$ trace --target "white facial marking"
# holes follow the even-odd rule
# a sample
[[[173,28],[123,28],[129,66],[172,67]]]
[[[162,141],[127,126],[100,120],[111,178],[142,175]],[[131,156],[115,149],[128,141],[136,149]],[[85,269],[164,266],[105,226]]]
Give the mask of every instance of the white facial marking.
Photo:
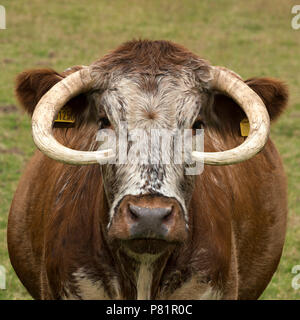
[[[101,97],[95,95],[95,104],[100,104],[105,108],[106,113],[114,127],[117,134],[122,122],[126,121],[128,131],[135,129],[142,129],[152,139],[160,141],[159,131],[154,129],[180,130],[190,128],[199,111],[201,104],[201,95],[195,88],[194,78],[184,73],[182,77],[162,76],[155,80],[152,90],[145,90],[141,85],[139,77],[117,77],[110,86],[117,88],[113,90],[106,90]],[[176,199],[180,204],[185,215],[185,220],[188,221],[186,202],[191,193],[188,187],[183,188],[183,184],[191,186],[193,178],[185,176],[185,167],[181,164],[173,164],[172,159],[170,164],[163,164],[160,158],[156,164],[149,165],[137,163],[106,165],[101,167],[105,183],[107,196],[110,207],[110,215],[111,221],[115,213],[115,209],[123,198],[128,195],[139,196],[149,194],[155,194]],[[149,150],[140,151],[150,157]],[[167,154],[168,159],[174,158],[172,154]],[[187,190],[185,195],[183,190]]]

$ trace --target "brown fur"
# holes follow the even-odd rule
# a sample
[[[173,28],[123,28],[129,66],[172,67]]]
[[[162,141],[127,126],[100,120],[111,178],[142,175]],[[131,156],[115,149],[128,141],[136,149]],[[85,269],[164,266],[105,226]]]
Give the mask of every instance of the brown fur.
[[[195,71],[199,70],[199,57],[198,57],[180,45],[165,41],[152,41],[142,40],[140,41],[133,41],[125,43],[115,50],[105,56],[95,63],[100,65],[109,75],[114,68],[121,68],[121,73],[139,72],[148,74],[149,76],[158,75],[161,73],[169,72],[174,70],[179,72],[183,66]]]
[[[286,185],[282,163],[273,143],[269,140],[261,153],[244,163],[222,167],[205,166],[204,172],[197,178],[189,210],[189,231],[188,239],[168,252],[155,262],[151,299],[195,299],[210,286],[224,299],[257,299],[265,289],[277,267],[281,255],[285,234],[287,208]],[[36,151],[21,179],[11,207],[8,226],[8,245],[11,262],[18,276],[31,295],[37,299],[58,299],[70,295],[81,298],[73,274],[80,266],[88,267],[89,277],[95,281],[100,281],[110,299],[136,299],[135,279],[136,261],[119,249],[109,245],[107,238],[108,208],[99,165],[79,167],[57,163]],[[122,65],[124,69],[135,68],[140,72],[168,72],[168,67],[189,66],[196,62],[196,57],[180,47],[166,42],[152,42],[140,41],[125,44],[101,60],[101,67],[108,70],[117,64]],[[239,122],[243,115],[231,99],[218,95],[215,99],[212,113],[206,110],[204,120],[206,126],[205,151],[218,151],[228,149],[240,144],[243,140],[238,131]],[[18,77],[16,90],[18,98],[28,113],[32,114],[35,106],[42,95],[62,77],[51,69],[25,72]],[[247,80],[248,84],[263,98],[272,119],[276,119],[286,105],[287,89],[278,81],[265,78]],[[55,136],[60,142],[69,147],[82,150],[95,149],[94,140],[97,129],[96,123],[83,121],[80,126],[70,129],[55,129]],[[86,108],[85,100],[77,106],[79,111]],[[61,285],[68,283],[68,290]],[[114,284],[119,282],[119,288]]]
[[[68,75],[73,72],[80,70],[82,67],[78,66],[74,66],[69,70],[59,73],[51,69],[44,69],[28,70],[23,72],[17,76],[16,81],[16,91],[15,89],[16,96],[22,107],[31,117],[37,104],[44,94],[52,87]],[[78,128],[83,122],[93,122],[94,114],[91,109],[90,115],[86,116],[84,114],[85,109],[87,109],[87,101],[85,95],[79,95],[69,101],[67,105],[72,108],[72,112],[76,119],[75,123]]]
[[[242,109],[230,98],[221,94],[216,94],[214,101],[213,106],[209,108],[205,108],[202,112],[205,124],[209,127],[213,128],[219,132],[224,134],[233,133],[234,135],[239,133],[240,127],[239,125],[241,120],[246,117],[246,116]],[[288,91],[286,85],[276,79],[270,78],[252,78],[245,81],[245,83],[261,97],[268,111],[271,121],[275,121],[279,117],[286,107],[288,100]]]

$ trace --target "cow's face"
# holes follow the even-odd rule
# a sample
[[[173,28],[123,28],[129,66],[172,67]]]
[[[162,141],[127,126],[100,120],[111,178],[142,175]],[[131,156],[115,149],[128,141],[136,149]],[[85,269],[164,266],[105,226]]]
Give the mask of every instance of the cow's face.
[[[96,122],[103,129],[108,127],[113,130],[116,140],[116,156],[113,162],[101,166],[109,208],[108,239],[117,239],[129,243],[143,252],[154,250],[153,241],[161,241],[165,244],[185,241],[188,234],[188,225],[192,219],[188,215],[189,202],[192,194],[195,175],[186,174],[187,165],[184,161],[178,162],[180,150],[170,146],[179,144],[174,137],[179,130],[202,128],[198,113],[202,114],[206,127],[225,136],[239,136],[239,123],[247,115],[251,128],[249,136],[240,146],[221,152],[192,152],[193,159],[211,165],[225,165],[238,163],[251,158],[262,149],[268,138],[270,118],[276,118],[276,106],[284,104],[287,96],[286,91],[281,83],[268,79],[252,79],[245,83],[234,73],[224,68],[209,66],[206,62],[180,46],[166,41],[132,41],[123,45],[88,67],[75,67],[61,74],[49,69],[28,71],[20,74],[17,80],[16,93],[22,105],[32,116],[32,131],[35,142],[39,149],[52,159],[71,164],[82,165],[108,161],[114,155],[109,144],[104,151],[95,151],[95,141],[91,144],[90,138],[94,131]],[[52,130],[53,122],[58,112],[67,102],[76,115],[76,122],[81,134],[88,128],[91,134],[84,138],[73,130],[74,137],[80,139],[78,146],[88,151],[74,150],[59,144]],[[146,140],[151,143],[139,145],[138,151],[132,152],[132,142],[127,137],[127,130],[133,141]],[[161,148],[159,140],[163,130],[167,130],[171,141]],[[123,161],[129,150],[132,157],[140,161]],[[251,87],[261,96],[268,109],[264,105],[261,99],[250,89]],[[213,139],[215,144],[219,144],[219,137],[215,135]],[[136,136],[132,135],[132,130],[142,130]],[[223,147],[213,148],[213,151],[222,151]],[[120,150],[127,141],[127,149]],[[123,133],[126,125],[125,143]],[[146,243],[136,246],[131,243]],[[214,102],[210,102],[215,93]],[[82,123],[88,127],[80,127]]]
[[[201,78],[197,78],[193,69],[184,68],[173,73],[165,74],[146,74],[130,73],[126,75],[120,73],[110,78],[106,91],[93,92],[92,100],[100,114],[100,129],[112,129],[116,138],[116,157],[112,164],[106,164],[101,167],[104,181],[105,189],[110,209],[110,222],[108,228],[108,237],[126,240],[133,239],[155,239],[166,240],[170,242],[181,242],[187,238],[188,228],[188,208],[193,189],[195,175],[187,174],[188,163],[184,163],[184,155],[179,156],[183,163],[174,163],[175,152],[180,152],[173,147],[177,144],[173,135],[178,137],[189,129],[191,134],[195,133],[195,129],[203,128],[199,115],[201,106],[209,104],[210,95],[206,89],[206,82],[211,78],[204,62],[200,60],[199,67],[202,71]],[[162,139],[167,137],[167,144],[163,146]],[[92,75],[97,78],[98,67]],[[120,158],[124,157],[125,152],[128,156],[126,161]],[[99,82],[104,78],[100,73]],[[185,139],[180,139],[183,145]],[[126,143],[128,148],[123,149]],[[182,154],[185,146],[182,146]]]

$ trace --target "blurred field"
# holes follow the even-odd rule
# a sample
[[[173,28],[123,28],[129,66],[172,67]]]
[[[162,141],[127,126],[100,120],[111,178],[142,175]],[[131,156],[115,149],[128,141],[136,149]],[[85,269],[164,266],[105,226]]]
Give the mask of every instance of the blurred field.
[[[0,264],[7,269],[7,290],[0,290],[0,299],[31,299],[13,271],[8,258],[6,240],[6,229],[7,217],[11,201],[23,168],[34,149],[31,134],[29,119],[17,109],[13,91],[15,75],[27,68],[51,67],[59,71],[76,64],[89,64],[123,42],[135,38],[165,39],[180,43],[216,65],[223,65],[236,71],[244,78],[255,76],[270,76],[282,79],[290,86],[290,106],[288,110],[272,128],[271,135],[282,156],[288,177],[289,187],[289,210],[288,231],[283,256],[279,267],[271,283],[263,295],[261,299],[300,299],[300,289],[296,291],[291,286],[292,277],[291,268],[300,263],[300,124],[300,30],[296,31],[291,28],[291,8],[298,1],[266,0],[239,1],[227,0],[212,1],[176,0],[132,0],[128,1],[116,0],[92,0],[88,1],[62,0],[43,1],[1,0],[7,11],[7,30],[0,30]]]

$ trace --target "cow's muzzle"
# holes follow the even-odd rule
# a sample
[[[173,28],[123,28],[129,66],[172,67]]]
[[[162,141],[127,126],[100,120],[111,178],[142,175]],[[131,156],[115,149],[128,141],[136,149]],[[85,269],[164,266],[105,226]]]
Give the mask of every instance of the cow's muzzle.
[[[133,251],[141,251],[143,247],[159,246],[163,249],[164,244],[183,242],[187,237],[187,227],[183,211],[178,201],[174,199],[161,196],[148,196],[139,197],[133,196],[128,196],[124,197],[120,204],[109,228],[108,235],[110,240],[121,240],[124,244],[136,249]]]

